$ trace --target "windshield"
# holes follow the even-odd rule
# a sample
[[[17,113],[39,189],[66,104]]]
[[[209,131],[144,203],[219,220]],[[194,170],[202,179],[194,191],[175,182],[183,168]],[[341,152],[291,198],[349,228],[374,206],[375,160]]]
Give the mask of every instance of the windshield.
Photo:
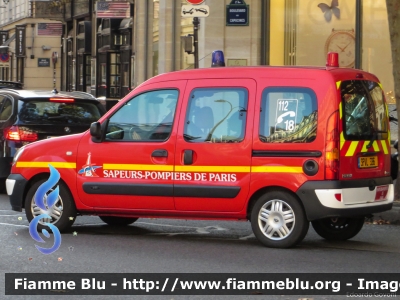
[[[346,140],[360,140],[383,139],[387,139],[388,125],[386,110],[383,93],[381,88],[376,82],[368,81],[344,81],[341,86],[341,93],[343,105],[343,117],[344,135]]]
[[[98,120],[101,116],[101,114],[95,103],[85,102],[77,102],[63,103],[46,101],[44,98],[43,100],[19,101],[19,120],[24,123],[35,124],[64,124],[73,125],[90,124]]]

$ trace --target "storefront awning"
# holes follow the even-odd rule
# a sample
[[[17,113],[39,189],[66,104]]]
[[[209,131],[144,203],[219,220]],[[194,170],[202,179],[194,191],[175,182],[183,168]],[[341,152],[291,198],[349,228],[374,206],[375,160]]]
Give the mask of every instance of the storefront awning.
[[[9,46],[12,41],[16,38],[16,36],[14,33],[9,39],[4,42],[1,46]]]

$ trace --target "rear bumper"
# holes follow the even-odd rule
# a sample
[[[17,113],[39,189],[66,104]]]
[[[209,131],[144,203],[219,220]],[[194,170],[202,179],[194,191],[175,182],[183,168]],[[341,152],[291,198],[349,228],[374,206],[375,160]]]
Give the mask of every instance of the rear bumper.
[[[27,181],[22,175],[18,174],[12,174],[10,175],[9,175],[6,181],[6,185],[7,193],[9,196],[11,206],[13,211],[22,211],[23,204],[24,200],[24,192]]]
[[[394,196],[394,191],[393,182],[391,177],[384,177],[382,178],[344,181],[308,181],[297,191],[297,195],[301,200],[305,209],[306,214],[309,221],[330,217],[352,217],[363,216],[388,210],[392,208]],[[388,192],[385,199],[379,201],[375,201],[376,187],[385,185],[389,186]],[[342,201],[337,201],[334,194],[342,194]]]

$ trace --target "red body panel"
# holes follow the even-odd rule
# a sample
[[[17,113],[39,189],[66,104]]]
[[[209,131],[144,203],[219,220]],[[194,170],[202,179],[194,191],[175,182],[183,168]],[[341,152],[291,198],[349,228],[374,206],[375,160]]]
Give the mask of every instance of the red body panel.
[[[142,216],[186,217],[195,218],[218,218],[241,219],[246,218],[247,205],[252,196],[258,191],[267,187],[280,187],[295,192],[308,180],[321,181],[325,179],[325,148],[327,120],[340,106],[340,93],[337,82],[345,80],[355,80],[357,74],[363,74],[363,79],[379,82],[375,76],[359,70],[347,69],[250,67],[252,68],[216,68],[173,72],[157,76],[142,84],[123,99],[98,121],[104,122],[118,110],[126,101],[143,92],[164,88],[172,88],[180,90],[171,136],[164,142],[140,142],[136,143],[108,142],[94,143],[88,131],[82,134],[52,139],[30,144],[20,157],[18,161],[31,162],[67,162],[76,163],[76,168],[58,168],[62,179],[68,186],[76,202],[77,209],[83,213],[112,214]],[[248,95],[246,134],[244,140],[239,143],[191,143],[184,140],[185,116],[191,91],[199,87],[237,87],[247,89]],[[317,132],[315,140],[309,143],[264,143],[259,138],[260,119],[259,115],[263,90],[268,87],[298,87],[311,89],[316,95],[318,110]],[[111,195],[88,194],[82,189],[84,183],[103,183],[162,184],[181,185],[185,186],[240,187],[239,193],[233,199],[194,197]],[[388,154],[383,154],[381,146],[378,155],[379,167],[375,169],[357,170],[357,158],[363,145],[361,141],[353,156],[349,157],[345,155],[349,145],[345,144],[340,153],[340,181],[342,174],[351,173],[355,175],[352,179],[383,177],[390,169],[390,145],[386,144],[389,150]],[[110,173],[113,167],[104,168],[104,164],[111,165],[142,165],[161,169],[170,167],[172,171],[186,173],[172,178],[158,179],[130,173],[118,174]],[[314,157],[259,157],[251,155],[253,151],[315,151],[321,154]],[[47,168],[19,168],[14,165],[11,173],[19,173],[29,180],[39,173],[49,173]],[[310,159],[315,161],[319,168],[315,175],[309,176],[302,171],[303,164]],[[183,153],[186,149],[194,152],[192,167],[198,171],[192,171],[183,164]],[[88,163],[99,168],[94,169],[95,177],[89,177],[78,174]],[[167,157],[152,157],[153,150],[167,150]],[[222,167],[233,167],[224,173]],[[270,172],[262,172],[263,168],[275,170]]]

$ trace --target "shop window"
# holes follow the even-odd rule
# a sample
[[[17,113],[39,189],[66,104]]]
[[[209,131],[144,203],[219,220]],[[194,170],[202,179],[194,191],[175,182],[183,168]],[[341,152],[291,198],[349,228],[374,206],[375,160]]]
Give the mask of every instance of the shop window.
[[[287,65],[310,66],[324,66],[326,62],[326,53],[328,48],[339,53],[342,58],[351,58],[354,60],[355,51],[354,44],[348,44],[351,42],[341,38],[334,38],[334,44],[330,43],[335,32],[354,32],[356,25],[356,0],[339,1],[340,5],[336,7],[333,0],[331,9],[322,9],[325,2],[321,1],[317,2],[310,1],[290,0],[283,1],[270,1],[267,18],[269,22],[269,32],[266,32],[265,38],[269,40],[269,51],[265,52],[270,56],[265,59],[269,64],[278,66]],[[368,2],[374,3],[385,0],[372,1],[368,0]],[[379,32],[375,30],[364,31],[362,32]],[[370,20],[370,23],[378,24]],[[325,3],[330,5],[330,1]],[[365,1],[362,1],[364,6]]]
[[[120,68],[121,64],[120,63],[120,54],[118,53],[110,53],[110,69],[109,86],[110,84],[109,94],[111,98],[119,98],[121,94],[120,93],[121,82],[120,81]]]
[[[394,79],[392,70],[393,68],[393,64],[391,59],[386,59],[392,56],[390,39],[389,26],[387,14],[386,0],[362,0],[363,15],[362,22],[363,27],[362,34],[362,47],[363,51],[362,60],[362,69],[372,73],[377,76],[384,87],[387,94],[386,97],[389,103],[395,103],[396,101],[394,93]]]
[[[158,75],[159,51],[159,7],[160,5],[159,0],[154,0],[153,3],[153,43],[152,48],[153,68],[153,72],[152,76],[154,76]]]
[[[24,81],[24,58],[22,57],[17,57],[17,65],[16,80],[23,83]]]
[[[86,86],[86,92],[90,93],[91,91],[91,57],[90,55],[86,55],[85,58],[85,83],[84,83]]]

